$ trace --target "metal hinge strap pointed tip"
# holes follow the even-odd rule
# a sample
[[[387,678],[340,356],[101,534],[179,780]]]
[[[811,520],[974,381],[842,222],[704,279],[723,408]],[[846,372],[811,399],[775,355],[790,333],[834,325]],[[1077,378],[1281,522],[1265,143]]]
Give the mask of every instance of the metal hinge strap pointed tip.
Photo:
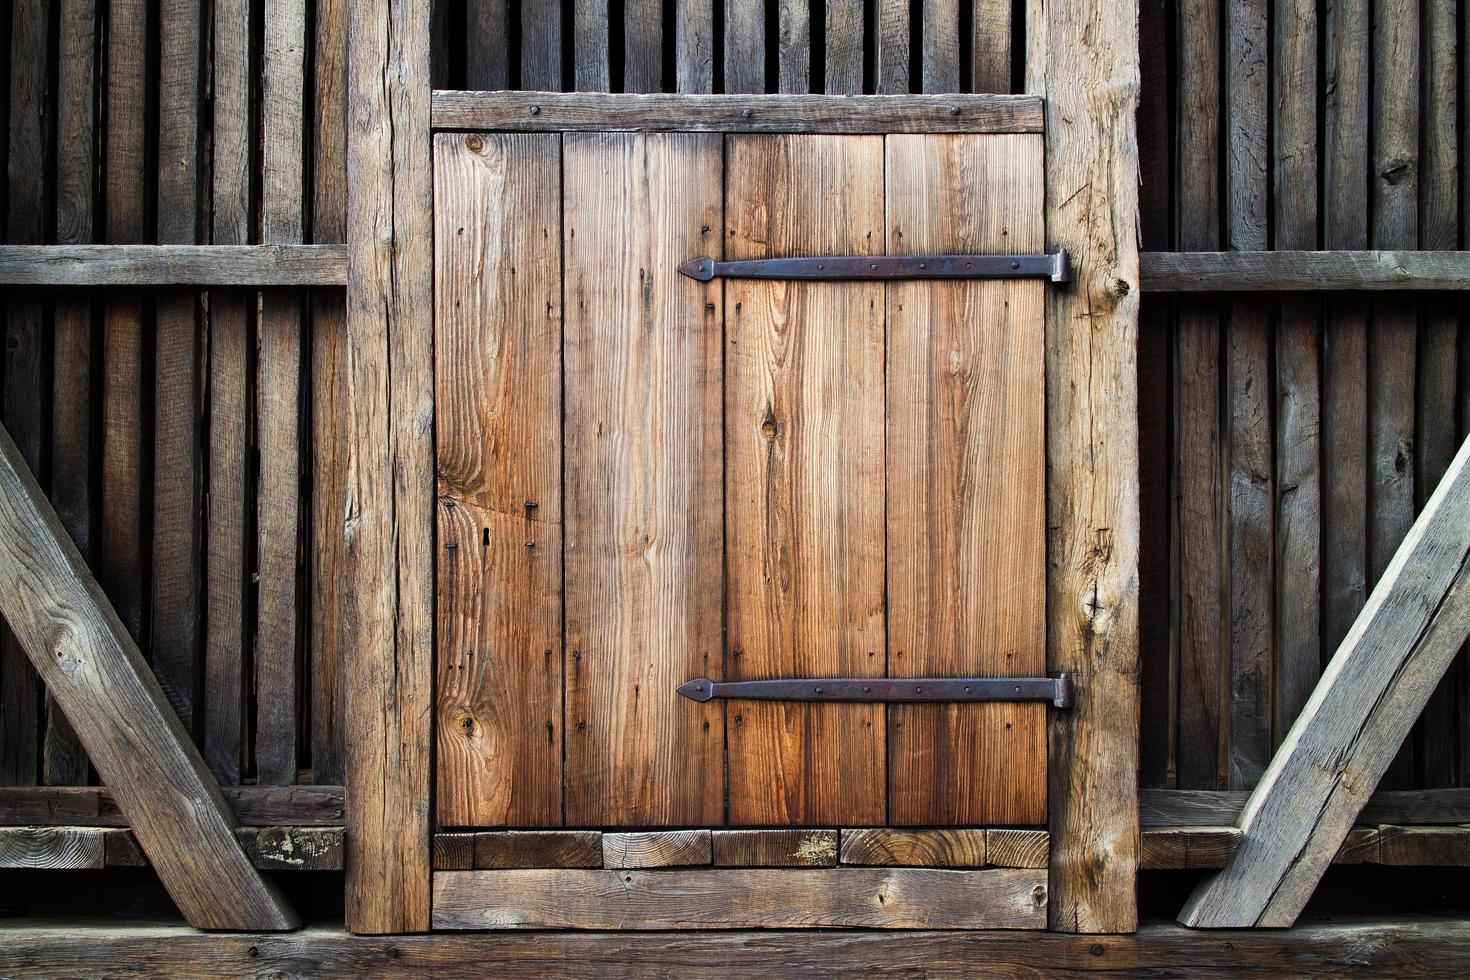
[[[692,258],[677,267],[681,274],[703,282],[716,278],[736,278],[815,281],[939,279],[1047,279],[1055,283],[1066,283],[1070,277],[1070,261],[1065,249],[1053,253],[1004,255],[1000,254],[950,254],[899,256],[821,256],[719,261],[707,256]]]
[[[900,703],[927,702],[1001,702],[1050,701],[1056,708],[1069,708],[1072,703],[1072,679],[1068,673],[1053,677],[810,678],[776,678],[741,681],[713,681],[704,677],[694,678],[677,688],[679,695],[704,703],[714,698],[797,701]]]

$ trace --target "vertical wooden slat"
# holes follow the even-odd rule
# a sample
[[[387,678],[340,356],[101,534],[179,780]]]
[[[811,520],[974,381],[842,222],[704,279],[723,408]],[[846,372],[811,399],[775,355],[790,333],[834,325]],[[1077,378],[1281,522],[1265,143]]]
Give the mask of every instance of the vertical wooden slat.
[[[344,671],[347,675],[347,845],[346,924],[350,931],[368,933],[423,931],[429,925],[432,704],[433,531],[432,196],[430,128],[430,6],[413,0],[354,0],[348,6],[348,140],[347,435],[351,453],[346,514]]]
[[[1427,0],[1423,6],[1424,108],[1419,247],[1425,249],[1456,249],[1458,240],[1458,97],[1456,51],[1456,0]],[[1456,403],[1459,335],[1458,301],[1453,298],[1434,298],[1426,302],[1418,368],[1417,505],[1421,507],[1445,473],[1457,447]],[[1454,786],[1458,767],[1459,690],[1465,682],[1465,657],[1459,657],[1427,705],[1420,728],[1420,777],[1429,786]]]
[[[922,91],[926,93],[947,93],[960,91],[960,41],[958,0],[923,0],[922,15]]]
[[[1273,494],[1269,309],[1265,301],[1241,297],[1232,305],[1227,340],[1227,532],[1229,608],[1229,778],[1233,787],[1252,786],[1271,758]],[[1228,4],[1226,12],[1226,247],[1236,250],[1263,249],[1268,245],[1268,47],[1266,0],[1242,0]]]
[[[714,73],[714,0],[688,0],[675,6],[675,87],[677,92],[696,93],[709,93],[713,91]]]
[[[1321,455],[1318,303],[1312,299],[1286,298],[1280,302],[1276,338],[1275,593],[1272,746],[1279,744],[1312,691],[1320,674]],[[1317,164],[1317,5],[1315,0],[1277,0],[1273,15],[1273,124],[1272,157],[1274,246],[1281,249],[1311,250],[1318,247]]]
[[[238,292],[213,291],[210,296],[209,389],[209,445],[206,619],[204,678],[204,758],[217,779],[224,784],[238,783],[244,746],[244,703],[245,605],[247,569],[247,372],[252,298]],[[216,244],[248,244],[251,230],[249,0],[216,0],[213,11],[213,146],[212,241]]]
[[[572,825],[681,825],[722,822],[721,706],[684,700],[674,692],[687,679],[721,673],[720,356],[721,289],[681,278],[675,267],[690,256],[717,252],[721,236],[721,137],[707,134],[577,134],[564,137],[565,388],[577,394],[579,410],[564,419],[566,644],[566,821]]]
[[[93,433],[92,398],[94,387],[92,299],[89,295],[60,291],[54,300],[51,497],[61,521],[84,560],[91,561],[96,500],[91,471]],[[61,244],[89,244],[94,242],[96,50],[96,4],[91,0],[63,0],[58,9],[56,149],[56,243]],[[89,763],[68,720],[48,693],[42,776],[46,784],[63,785],[85,783]],[[54,398],[54,392],[68,393],[65,397]]]
[[[1042,282],[895,282],[887,288],[887,594],[890,677],[1039,675],[1045,673],[1045,495]],[[1045,704],[891,705],[887,715],[889,819],[894,824],[1042,824],[1046,817]],[[887,253],[1039,251],[1043,248],[1041,136],[889,136],[885,150]]]
[[[658,0],[624,0],[624,92],[658,92],[662,90],[662,3]]]
[[[809,0],[778,0],[778,39],[777,46],[778,92],[794,94],[810,92],[810,53],[811,49]]]
[[[257,781],[262,784],[289,784],[295,782],[297,747],[297,652],[299,644],[298,571],[300,566],[301,416],[302,297],[299,291],[274,289],[262,292],[259,328],[257,555],[258,584],[254,658],[256,711],[255,750]],[[300,243],[303,239],[304,56],[306,41],[306,8],[304,0],[265,0],[262,70],[262,240],[269,244]]]
[[[971,37],[972,53],[970,88],[971,92],[1004,94],[1012,91],[1011,71],[1012,51],[1012,0],[974,0]]]
[[[561,6],[560,2],[519,3],[519,15],[521,19],[521,65],[520,88],[526,90],[560,91],[562,87],[562,27]]]
[[[878,94],[904,94],[910,91],[910,9],[908,0],[877,0],[876,23],[876,86]]]
[[[864,5],[862,0],[827,0],[825,7],[825,72],[824,89],[827,94],[861,94],[863,90],[864,28]]]
[[[562,771],[561,308],[560,140],[556,135],[441,134],[435,138],[436,304],[435,333],[438,491],[437,668],[437,815],[442,826],[558,825],[562,818]],[[489,275],[486,270],[513,270],[510,275]]]
[[[46,241],[46,183],[50,164],[47,54],[52,6],[43,0],[15,0],[10,11],[8,201],[5,214],[7,242],[18,244],[38,244]],[[5,300],[3,420],[31,471],[43,478],[43,417],[46,405],[45,358],[48,345],[42,300],[34,291],[11,291]],[[31,785],[39,776],[41,686],[16,638],[0,622],[0,785]]]
[[[1129,932],[1137,928],[1138,766],[1138,617],[1139,533],[1136,332],[1138,328],[1138,183],[1136,117],[1139,74],[1136,4],[1117,0],[1050,0],[1029,5],[1026,88],[1046,97],[1046,247],[1065,247],[1074,259],[1074,283],[1046,291],[1047,383],[1048,669],[1075,672],[1080,682],[1072,710],[1053,713],[1048,731],[1049,863],[1048,917],[1051,928],[1063,931]]]
[[[788,676],[882,676],[884,672],[884,294],[881,284],[734,281],[726,282],[726,498],[729,676],[734,679]],[[883,711],[881,705],[745,702],[727,707],[729,818],[733,824],[876,824],[885,819]],[[882,139],[877,137],[743,136],[727,140],[727,259],[816,254],[882,254],[884,240]]]
[[[199,419],[197,294],[192,291],[161,291],[156,297],[153,508],[152,659],[155,674],[186,729],[195,730],[198,672],[200,605],[200,485],[202,465]],[[158,185],[157,238],[160,244],[191,244],[198,241],[198,116],[201,97],[200,0],[166,0],[159,8],[160,39]]]
[[[724,34],[724,91],[728,93],[759,93],[765,91],[766,37],[767,27],[763,0],[723,0],[725,7]]]
[[[574,81],[576,91],[606,91],[610,90],[609,51],[608,0],[575,0],[574,19]]]
[[[465,55],[466,86],[474,90],[503,90],[510,86],[508,37],[509,33],[509,13],[507,0],[466,0]]]
[[[310,548],[312,595],[310,615],[311,753],[313,779],[320,784],[339,784],[344,780],[343,663],[343,588],[347,458],[345,372],[345,298],[340,290],[317,290],[311,296],[312,527]],[[319,243],[346,241],[346,0],[317,0],[315,12],[312,207],[312,238]]]
[[[1368,381],[1368,577],[1370,584],[1381,576],[1413,522],[1417,501],[1415,490],[1416,461],[1415,426],[1418,304],[1396,298],[1375,300],[1369,344]],[[1371,243],[1374,248],[1414,247],[1418,244],[1420,87],[1420,9],[1414,0],[1376,0],[1372,9],[1372,111]],[[1384,788],[1406,788],[1413,783],[1414,745],[1406,741],[1384,779]]]

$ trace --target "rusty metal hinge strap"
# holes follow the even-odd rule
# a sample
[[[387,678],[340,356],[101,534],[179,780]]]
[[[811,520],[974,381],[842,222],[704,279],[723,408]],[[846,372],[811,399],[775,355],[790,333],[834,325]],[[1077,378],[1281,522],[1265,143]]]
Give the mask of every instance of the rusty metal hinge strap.
[[[828,256],[719,261],[707,256],[690,259],[677,268],[684,275],[702,282],[716,277],[797,280],[992,279],[1044,278],[1056,283],[1069,281],[1070,264],[1065,250],[1044,254],[947,254],[904,256]]]
[[[717,698],[802,701],[869,702],[1051,701],[1056,708],[1069,708],[1072,702],[1071,675],[1063,673],[1055,677],[830,678],[782,678],[740,681],[715,681],[702,677],[691,680],[678,687],[678,693],[689,699],[702,702]]]

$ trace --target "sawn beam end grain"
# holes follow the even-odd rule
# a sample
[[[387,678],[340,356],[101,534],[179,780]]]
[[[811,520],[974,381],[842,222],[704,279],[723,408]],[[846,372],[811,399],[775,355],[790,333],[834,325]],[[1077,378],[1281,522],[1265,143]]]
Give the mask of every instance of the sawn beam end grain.
[[[323,245],[98,245],[0,246],[0,285],[71,287],[125,286],[132,287],[165,286],[222,287],[309,286],[321,287],[344,286],[347,280],[346,246],[327,244]]]
[[[964,871],[907,868],[899,869],[836,868],[808,869],[637,871],[630,870],[439,872],[434,875],[433,926],[437,929],[619,929],[860,928],[1042,929],[1046,923],[1045,871],[1000,869]]]

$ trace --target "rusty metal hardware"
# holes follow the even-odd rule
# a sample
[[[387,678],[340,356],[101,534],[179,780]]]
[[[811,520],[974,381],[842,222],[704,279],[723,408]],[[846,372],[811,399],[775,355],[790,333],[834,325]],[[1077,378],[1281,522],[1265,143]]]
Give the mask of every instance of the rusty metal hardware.
[[[1056,708],[1069,708],[1072,702],[1071,675],[1063,673],[1055,677],[822,678],[784,678],[720,682],[701,677],[690,680],[678,688],[678,694],[702,703],[717,698],[802,701],[861,702],[1051,701]]]
[[[1065,249],[1049,254],[950,254],[907,256],[828,256],[719,261],[707,256],[690,259],[679,266],[681,274],[700,281],[708,281],[716,277],[733,278],[808,280],[977,279],[1045,278],[1055,283],[1069,281],[1070,263]]]

